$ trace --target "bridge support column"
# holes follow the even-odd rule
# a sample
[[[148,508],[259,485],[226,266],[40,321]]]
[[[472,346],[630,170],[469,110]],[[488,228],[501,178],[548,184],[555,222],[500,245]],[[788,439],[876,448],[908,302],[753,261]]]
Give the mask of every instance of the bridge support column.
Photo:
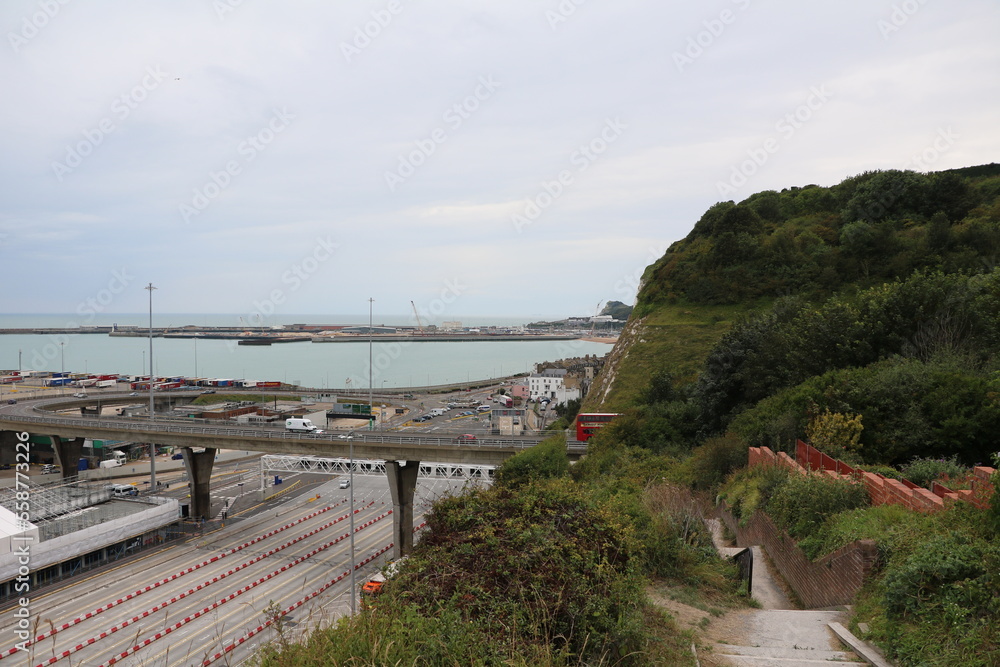
[[[64,480],[78,474],[78,464],[83,452],[85,438],[80,437],[72,439],[64,440],[58,436],[50,436],[57,463],[60,467],[61,475]]]
[[[0,464],[4,464],[15,465],[17,461],[16,454],[16,445],[19,441],[17,435],[18,431],[0,431]]]
[[[191,498],[190,517],[195,518],[201,518],[207,520],[211,518],[211,506],[210,485],[212,469],[217,450],[213,448],[207,448],[202,452],[194,452],[189,446],[181,449],[188,477]]]
[[[398,559],[412,551],[413,543],[413,500],[417,477],[420,465],[420,461],[386,461],[386,468],[393,505],[393,558]]]

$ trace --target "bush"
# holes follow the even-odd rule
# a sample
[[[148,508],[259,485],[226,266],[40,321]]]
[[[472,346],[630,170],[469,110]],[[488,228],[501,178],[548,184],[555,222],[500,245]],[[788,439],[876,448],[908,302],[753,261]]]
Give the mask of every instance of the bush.
[[[827,519],[835,514],[865,506],[869,503],[867,491],[863,485],[847,479],[840,479],[818,474],[790,475],[786,482],[776,489],[773,496],[767,503],[766,510],[778,526],[784,529],[797,541],[814,536]]]
[[[887,622],[883,639],[890,656],[907,665],[959,665],[971,667],[993,667],[1000,651],[1000,582],[995,574],[1000,568],[1000,549],[994,544],[953,532],[926,541],[899,565],[888,570],[885,577],[883,600]]]
[[[636,570],[637,546],[625,522],[612,508],[585,497],[579,488],[568,480],[549,480],[520,487],[516,492],[501,486],[439,501],[428,518],[428,528],[403,569],[382,594],[389,604],[413,606],[423,616],[434,617],[444,609],[456,610],[468,623],[475,624],[509,655],[523,654],[526,647],[548,647],[552,652],[576,656],[580,663],[621,660],[641,643],[637,612],[642,602]]]
[[[702,446],[695,448],[685,465],[690,474],[690,482],[695,489],[704,490],[710,490],[719,487],[733,471],[747,464],[748,450],[746,443],[742,439],[730,434],[721,437],[709,438]]]
[[[646,542],[648,566],[659,576],[685,578],[694,565],[715,555],[712,539],[706,528],[703,504],[688,487],[667,483],[656,483],[649,486],[645,491],[643,498],[645,508],[651,516],[650,532],[654,538]]]
[[[1000,536],[1000,454],[996,454],[993,461],[996,471],[992,476],[991,481],[994,488],[993,494],[991,498],[988,517],[989,517],[990,528],[996,536]]]
[[[762,466],[746,467],[733,473],[719,492],[719,499],[725,501],[735,516],[745,524],[757,509],[763,509],[770,499],[788,480],[790,473],[785,467],[776,466]]]
[[[568,472],[569,466],[567,457],[565,436],[560,434],[548,438],[534,446],[506,460],[496,471],[496,481],[498,485],[514,488],[538,480],[565,476]]]
[[[867,465],[858,466],[856,470],[878,474],[879,474],[888,479],[902,480],[904,477],[901,472],[892,466],[875,464],[865,464]]]
[[[948,459],[916,458],[900,469],[902,477],[917,485],[930,489],[931,483],[946,475],[952,479],[965,477],[971,470],[958,462],[957,455]]]
[[[954,532],[929,541],[916,551],[898,568],[887,574],[885,584],[885,606],[889,615],[898,618],[927,615],[933,607],[947,607],[949,603],[960,605],[969,614],[1000,613],[1000,598],[992,599],[992,592],[1000,582],[990,582],[988,563],[999,555],[994,547]]]
[[[860,448],[859,442],[863,429],[861,415],[832,412],[827,408],[821,413],[813,416],[806,428],[806,435],[808,440],[815,448],[833,458],[856,462],[857,453]]]
[[[879,554],[879,566],[884,566],[898,553],[907,554],[937,531],[937,523],[930,515],[916,513],[900,505],[881,505],[860,508],[838,514],[829,518],[813,536],[798,543],[806,556],[813,560],[837,550],[858,540],[868,539],[876,542]]]

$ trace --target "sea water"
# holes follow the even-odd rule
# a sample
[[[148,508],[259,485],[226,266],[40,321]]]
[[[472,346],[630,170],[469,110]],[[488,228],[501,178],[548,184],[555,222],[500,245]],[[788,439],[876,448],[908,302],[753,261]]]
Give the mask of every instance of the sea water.
[[[326,343],[299,342],[257,346],[240,346],[236,340],[212,340],[152,338],[153,370],[157,376],[186,376],[284,382],[312,388],[346,389],[393,388],[456,383],[532,372],[535,363],[588,355],[602,356],[612,349],[609,344],[579,341],[374,342]],[[106,334],[0,334],[0,370],[30,369],[34,370],[143,375],[149,370],[150,343],[147,338],[111,337]],[[141,315],[108,315],[85,322],[63,315],[0,315],[0,328],[53,328],[86,325],[119,325],[148,326]],[[235,316],[154,314],[153,326],[234,326]],[[367,318],[314,316],[286,316],[283,323],[344,324],[367,325]],[[525,323],[497,318],[479,318],[462,323],[466,326],[516,325]],[[385,318],[376,324],[411,324],[404,318]]]

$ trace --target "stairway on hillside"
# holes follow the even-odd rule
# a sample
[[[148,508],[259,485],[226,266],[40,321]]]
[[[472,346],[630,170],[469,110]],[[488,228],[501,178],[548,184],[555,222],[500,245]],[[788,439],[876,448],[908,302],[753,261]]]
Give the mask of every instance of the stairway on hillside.
[[[754,559],[751,594],[763,608],[730,612],[726,621],[707,633],[706,637],[714,641],[711,647],[711,657],[706,663],[736,667],[809,667],[833,662],[850,663],[864,663],[855,653],[843,650],[838,639],[829,627],[830,623],[847,624],[847,612],[840,610],[797,610],[778,584],[760,547],[752,547]],[[743,550],[725,546],[720,522],[712,518],[709,522],[716,548],[724,555],[730,555]]]

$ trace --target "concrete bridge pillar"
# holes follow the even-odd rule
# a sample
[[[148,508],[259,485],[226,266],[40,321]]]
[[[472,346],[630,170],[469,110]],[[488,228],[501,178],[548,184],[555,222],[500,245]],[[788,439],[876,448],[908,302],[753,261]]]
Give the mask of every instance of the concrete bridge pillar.
[[[63,439],[58,436],[50,436],[57,463],[59,464],[62,478],[66,479],[78,474],[78,468],[79,460],[83,453],[85,438],[80,437],[71,439]]]
[[[393,558],[398,559],[412,551],[413,543],[413,501],[417,477],[420,465],[420,461],[386,461],[386,468],[393,505],[393,541],[394,545]]]
[[[0,431],[0,464],[6,464],[13,465],[17,462],[16,455],[16,445],[19,441],[16,431],[6,431]]]
[[[206,520],[211,518],[211,508],[210,485],[212,469],[217,450],[213,448],[207,448],[202,452],[195,452],[189,447],[185,447],[181,449],[188,477],[191,498],[190,517],[195,518],[201,518]]]

